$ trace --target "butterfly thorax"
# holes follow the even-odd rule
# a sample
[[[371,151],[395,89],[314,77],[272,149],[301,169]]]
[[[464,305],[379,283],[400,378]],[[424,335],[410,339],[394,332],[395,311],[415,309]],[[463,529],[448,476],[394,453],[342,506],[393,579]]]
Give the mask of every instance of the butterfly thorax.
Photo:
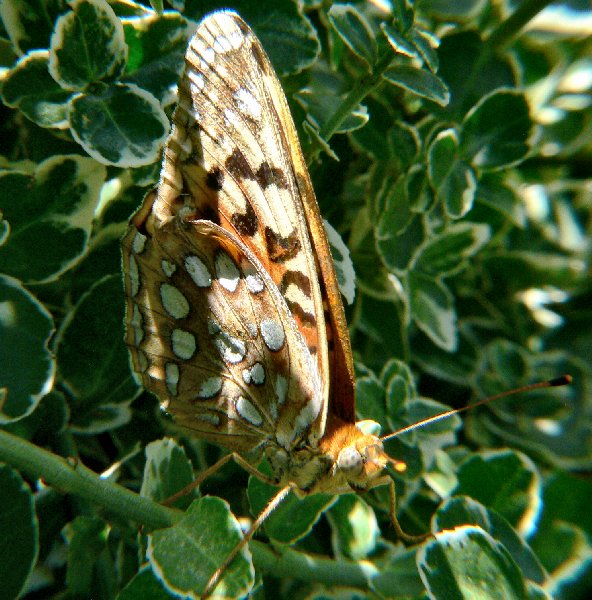
[[[365,491],[389,481],[383,470],[391,460],[384,451],[381,441],[377,436],[365,433],[354,424],[344,422],[334,415],[330,415],[324,435],[316,445],[304,445],[294,448],[289,452],[281,448],[268,448],[266,454],[279,485],[295,484],[297,494],[303,496],[316,493],[338,494]]]

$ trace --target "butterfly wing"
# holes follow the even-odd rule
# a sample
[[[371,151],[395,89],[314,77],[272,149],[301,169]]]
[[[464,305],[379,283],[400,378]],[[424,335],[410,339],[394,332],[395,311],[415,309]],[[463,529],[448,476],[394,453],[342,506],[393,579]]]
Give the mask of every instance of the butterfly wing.
[[[173,117],[174,128],[166,148],[162,175],[154,211],[158,219],[164,221],[174,215],[190,218],[211,220],[241,240],[257,258],[283,296],[311,354],[315,356],[323,385],[323,409],[311,432],[318,438],[324,430],[330,386],[339,414],[348,420],[354,421],[353,369],[346,323],[329,250],[318,208],[285,97],[270,62],[255,35],[235,12],[221,11],[204,18],[190,43],[186,58],[186,68],[179,87],[179,105]],[[329,334],[332,338],[332,352],[328,342]]]
[[[173,218],[145,235],[132,226],[123,241],[128,322],[126,341],[130,348],[134,369],[141,377],[144,387],[157,395],[179,424],[204,438],[243,453],[262,447],[271,439],[288,450],[318,417],[322,407],[322,393],[317,367],[290,313],[285,301],[258,260],[247,247],[222,228],[208,221],[186,222]]]

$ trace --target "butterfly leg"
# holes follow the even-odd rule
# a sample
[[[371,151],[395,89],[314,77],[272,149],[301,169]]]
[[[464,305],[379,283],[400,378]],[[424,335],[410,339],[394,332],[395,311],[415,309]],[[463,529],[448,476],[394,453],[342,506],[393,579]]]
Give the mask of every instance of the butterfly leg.
[[[216,463],[200,473],[195,480],[174,494],[163,501],[162,504],[168,506],[172,505],[178,499],[185,496],[200,485],[205,480],[232,459],[250,474],[256,477],[263,482],[273,486],[277,485],[276,481],[264,475],[239,455],[235,453],[231,453],[219,459]]]
[[[418,544],[424,541],[428,538],[432,536],[432,534],[428,533],[420,535],[410,535],[403,531],[396,515],[396,492],[394,480],[390,479],[389,483],[390,501],[390,519],[395,530],[397,537],[407,544]]]
[[[218,569],[217,569],[208,582],[201,596],[202,599],[206,598],[211,594],[225,571],[244,546],[250,541],[254,534],[269,516],[286,497],[293,488],[293,484],[289,484],[278,491],[274,497],[270,500],[265,508],[259,515],[245,534],[242,539],[233,549]],[[261,474],[255,475],[259,477]]]

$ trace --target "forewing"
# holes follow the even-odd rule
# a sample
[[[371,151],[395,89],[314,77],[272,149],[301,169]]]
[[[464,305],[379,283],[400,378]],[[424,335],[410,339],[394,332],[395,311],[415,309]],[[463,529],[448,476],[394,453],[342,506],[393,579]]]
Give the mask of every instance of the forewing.
[[[353,413],[353,371],[347,329],[329,251],[314,195],[285,97],[271,65],[256,36],[235,13],[223,11],[208,16],[201,23],[187,51],[185,72],[179,86],[179,105],[173,117],[174,128],[167,145],[155,213],[163,221],[173,214],[211,220],[241,239],[259,260],[284,297],[291,313],[317,362],[324,386],[324,415],[331,376],[341,402]],[[325,309],[334,328],[335,357],[330,368]],[[319,435],[324,428],[324,417],[315,426]]]
[[[173,219],[158,227],[145,230],[146,235],[132,226],[123,241],[127,311],[126,340],[131,352],[134,369],[141,376],[144,387],[158,396],[180,425],[196,432],[199,436],[239,452],[248,452],[273,439],[288,450],[317,418],[322,408],[322,396],[318,369],[281,295],[256,257],[238,239],[209,221],[185,222]]]

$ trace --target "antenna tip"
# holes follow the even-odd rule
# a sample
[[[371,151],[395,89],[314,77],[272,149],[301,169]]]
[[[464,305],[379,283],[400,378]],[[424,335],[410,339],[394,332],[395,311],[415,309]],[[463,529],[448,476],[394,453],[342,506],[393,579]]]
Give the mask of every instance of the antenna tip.
[[[552,387],[557,387],[571,384],[573,380],[572,376],[568,374],[563,375],[563,376],[549,380],[548,384]]]
[[[406,471],[407,467],[406,463],[402,461],[387,456],[387,458],[393,467],[398,473],[402,473]]]

